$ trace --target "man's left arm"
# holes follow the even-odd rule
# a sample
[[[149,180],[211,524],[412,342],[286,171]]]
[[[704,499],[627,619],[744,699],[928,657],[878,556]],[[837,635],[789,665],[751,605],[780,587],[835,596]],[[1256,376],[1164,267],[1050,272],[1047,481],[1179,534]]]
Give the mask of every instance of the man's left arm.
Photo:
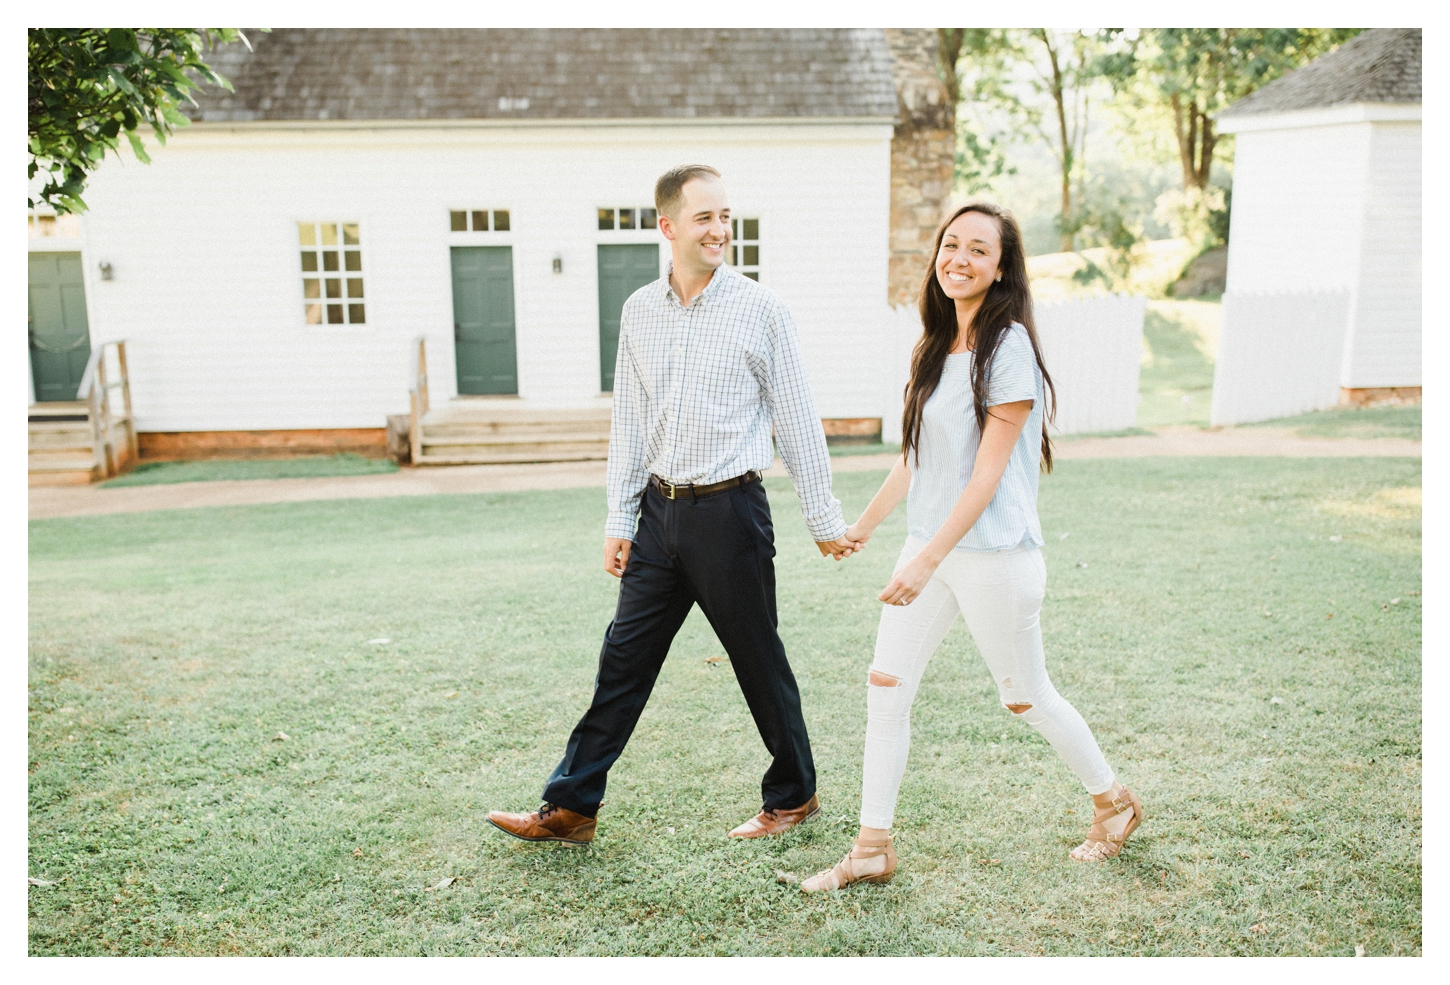
[[[795,485],[808,529],[824,554],[843,557],[854,548],[845,542],[846,526],[839,501],[832,495],[830,459],[823,430],[800,353],[797,331],[789,313],[783,304],[776,304],[769,325],[770,358],[763,387],[774,422],[776,444]]]

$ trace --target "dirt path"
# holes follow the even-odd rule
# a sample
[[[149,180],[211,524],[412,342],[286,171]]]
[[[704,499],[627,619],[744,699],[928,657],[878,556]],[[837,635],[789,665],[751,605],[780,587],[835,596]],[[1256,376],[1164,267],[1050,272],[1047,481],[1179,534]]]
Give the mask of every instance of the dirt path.
[[[188,508],[335,499],[494,492],[603,486],[605,462],[581,462],[404,469],[394,474],[316,478],[179,483],[168,485],[104,488],[98,485],[73,487],[37,487],[29,489],[29,518],[40,519]],[[1150,435],[1061,441],[1055,448],[1058,459],[1167,456],[1344,457],[1421,457],[1421,443],[1402,439],[1333,439],[1301,438],[1282,428],[1237,428],[1212,431],[1189,428],[1167,428]],[[859,472],[890,468],[894,455],[865,455],[833,458],[835,472]],[[769,475],[787,474],[778,460]]]

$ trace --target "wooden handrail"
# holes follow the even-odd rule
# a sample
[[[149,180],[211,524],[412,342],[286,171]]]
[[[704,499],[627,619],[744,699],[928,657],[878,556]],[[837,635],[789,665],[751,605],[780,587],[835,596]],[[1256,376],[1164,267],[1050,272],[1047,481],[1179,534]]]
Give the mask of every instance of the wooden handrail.
[[[138,456],[137,436],[131,398],[124,339],[104,343],[92,350],[78,389],[78,396],[84,396],[87,402],[92,435],[94,464],[107,479],[118,473],[125,464],[135,461]],[[118,380],[109,381],[106,355],[109,348],[116,352]],[[115,431],[120,422],[126,425],[125,457],[118,454]],[[122,392],[122,413],[118,416],[112,412],[110,391],[119,388]]]
[[[415,465],[419,463],[422,453],[421,424],[429,409],[429,394],[427,374],[425,337],[420,335],[414,340],[413,355],[413,386],[410,390],[410,427],[409,434],[411,462]]]

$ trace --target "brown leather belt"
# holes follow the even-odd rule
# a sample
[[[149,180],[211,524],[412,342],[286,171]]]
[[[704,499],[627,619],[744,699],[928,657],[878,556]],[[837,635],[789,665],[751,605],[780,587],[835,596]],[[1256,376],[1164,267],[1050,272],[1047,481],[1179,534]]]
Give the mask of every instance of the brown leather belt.
[[[761,473],[752,470],[740,476],[719,482],[707,484],[673,484],[651,473],[650,484],[666,498],[673,500],[686,497],[693,499],[713,494],[761,480]]]

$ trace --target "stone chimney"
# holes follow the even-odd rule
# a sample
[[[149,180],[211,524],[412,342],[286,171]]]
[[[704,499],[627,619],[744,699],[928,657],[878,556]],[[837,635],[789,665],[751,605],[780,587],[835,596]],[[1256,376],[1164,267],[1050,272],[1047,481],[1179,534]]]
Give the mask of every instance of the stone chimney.
[[[936,229],[950,201],[953,179],[955,147],[955,107],[939,74],[938,41],[936,29],[922,28],[885,29],[886,40],[893,60],[893,76],[898,102],[899,121],[894,130],[891,152],[891,198],[888,282],[889,304],[916,306],[920,284],[929,261]]]

